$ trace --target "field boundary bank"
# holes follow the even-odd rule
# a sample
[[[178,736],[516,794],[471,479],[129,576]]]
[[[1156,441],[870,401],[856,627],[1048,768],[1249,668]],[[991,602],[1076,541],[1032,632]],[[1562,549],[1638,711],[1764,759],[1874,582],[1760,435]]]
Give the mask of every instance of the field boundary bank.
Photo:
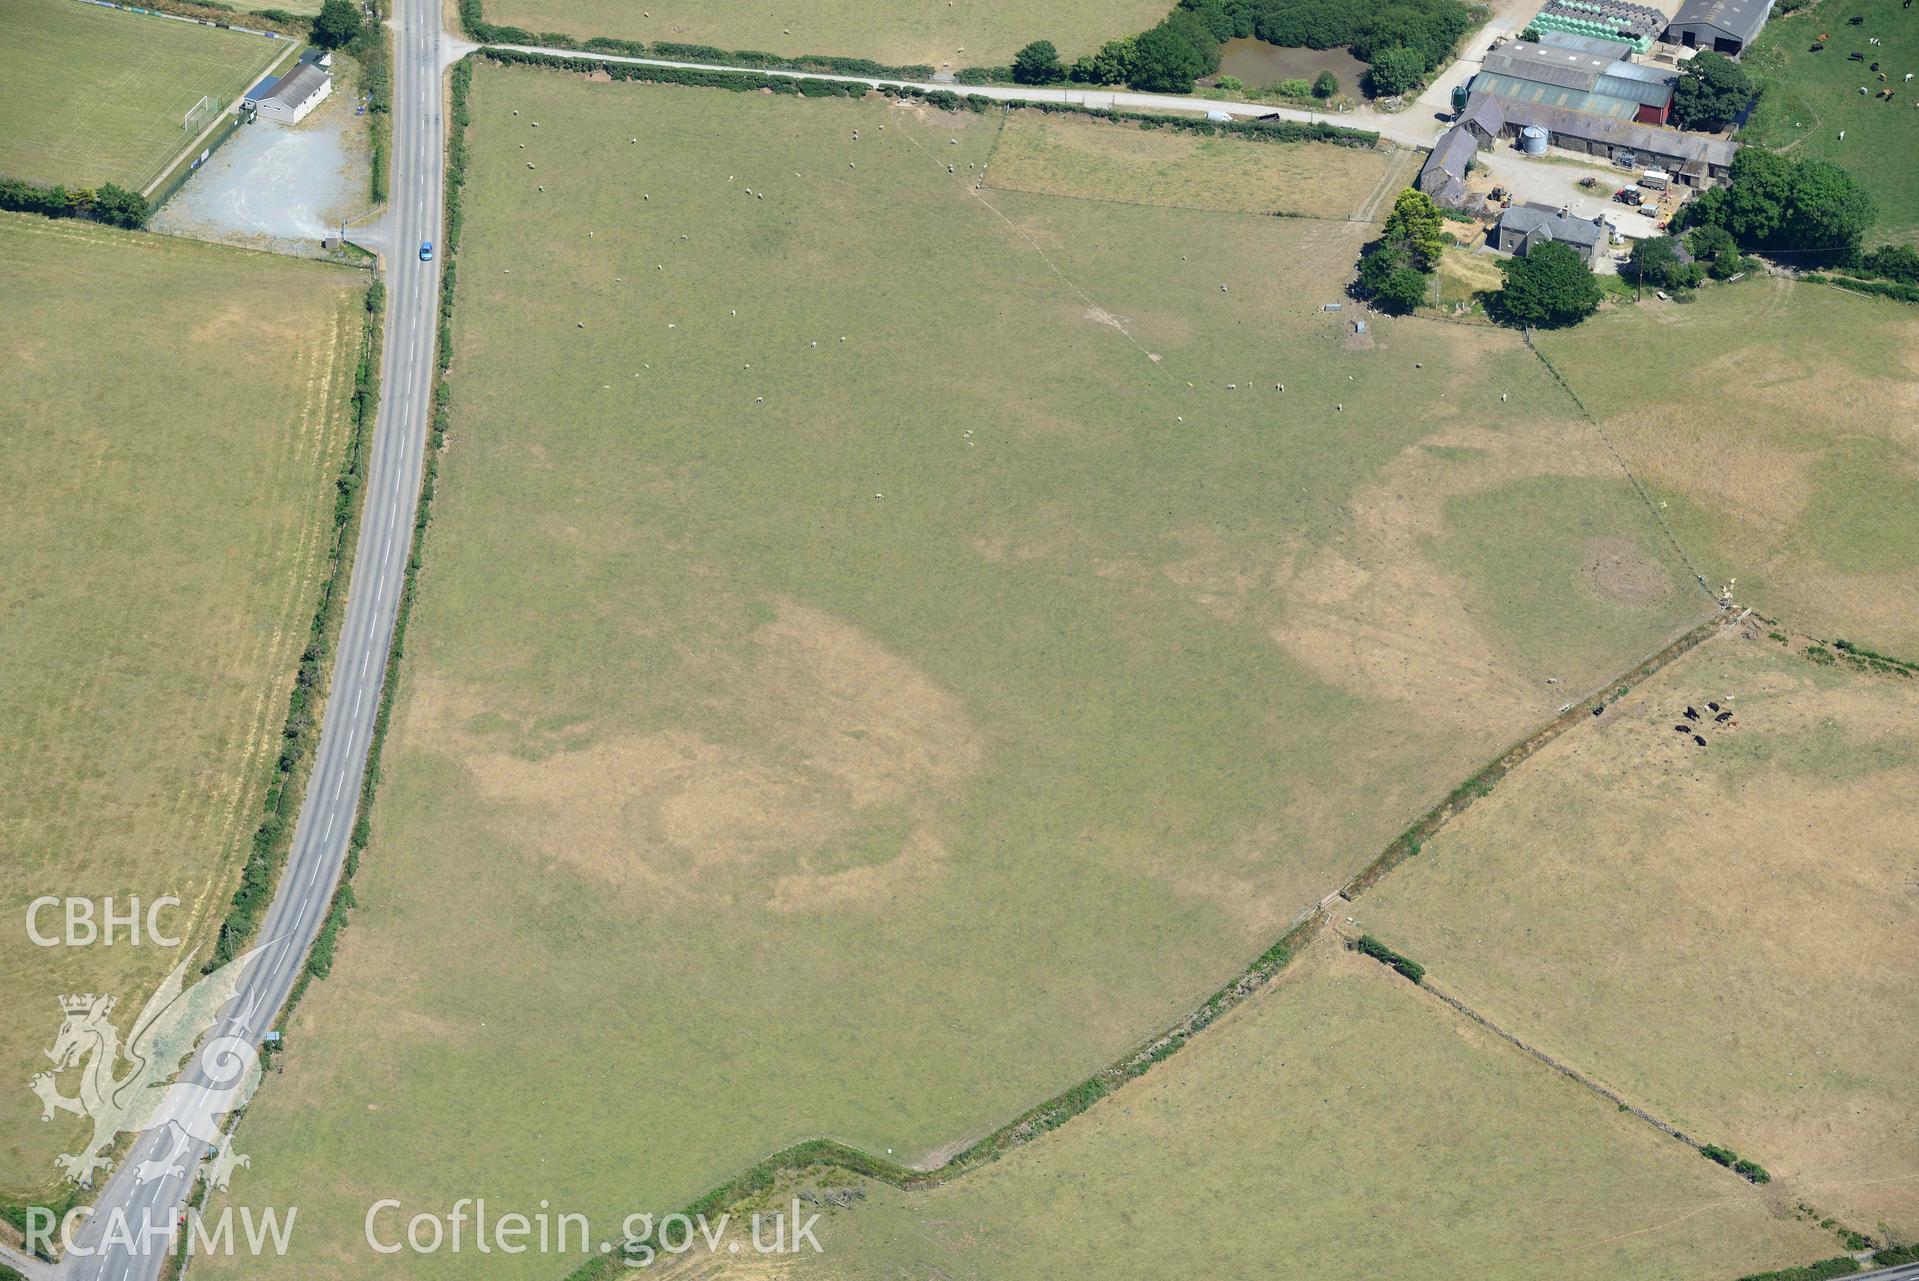
[[[872,91],[889,97],[922,100],[939,109],[966,109],[980,115],[997,108],[1084,116],[1107,121],[1135,121],[1211,137],[1232,136],[1277,143],[1315,142],[1369,149],[1380,145],[1382,134],[1317,121],[1245,119],[1215,121],[1196,115],[1132,110],[1047,99],[1000,96],[981,87],[912,81],[896,78],[680,63],[670,60],[489,42],[475,52],[502,65],[542,66],[582,75],[602,73],[614,81],[684,85],[747,92],[762,90],[812,97],[861,97]]]
[[[711,1215],[736,1206],[772,1188],[778,1174],[823,1166],[909,1192],[940,1187],[992,1162],[1073,1119],[1177,1051],[1206,1028],[1261,990],[1284,970],[1296,952],[1331,922],[1335,903],[1355,899],[1420,850],[1424,841],[1491,791],[1498,781],[1574,726],[1593,719],[1593,713],[1751,614],[1746,610],[1735,617],[1722,613],[1699,623],[1578,702],[1482,767],[1414,822],[1347,883],[1297,912],[1280,938],[1230,981],[1178,1020],[1088,1078],[1015,1117],[935,1168],[915,1169],[826,1137],[805,1140],[768,1154],[679,1210],[688,1216]],[[624,1274],[621,1252],[588,1261],[568,1275],[567,1281],[602,1281]],[[1645,1120],[1664,1129],[1666,1124],[1646,1113]],[[1698,1147],[1689,1137],[1674,1129],[1670,1133]]]
[[[1634,1103],[1618,1091],[1534,1045],[1468,1005],[1459,997],[1434,982],[1428,972],[1421,981],[1412,984],[1436,1000],[1582,1087],[1614,1104],[1664,1134],[1697,1150],[1702,1150],[1705,1145],[1676,1126]]]
[[[345,590],[356,555],[369,443],[380,392],[381,339],[385,312],[385,284],[376,277],[367,286],[361,344],[354,377],[352,430],[337,480],[329,563],[300,662],[283,727],[280,754],[263,805],[265,813],[253,836],[252,845],[203,972],[210,972],[240,954],[257,931],[260,915],[272,898],[292,842],[294,823],[304,796],[331,681],[325,659],[334,649],[344,617]]]
[[[1531,325],[1521,331],[1526,346],[1577,406],[1581,414],[1595,430],[1606,447],[1681,560],[1692,573],[1700,589],[1715,600],[1706,578],[1681,544],[1643,484],[1618,449],[1601,421],[1588,407],[1569,381],[1535,343]]]
[[[1162,1061],[1270,983],[1327,922],[1334,901],[1354,898],[1418,851],[1422,841],[1491,790],[1499,779],[1624,690],[1663,669],[1726,627],[1729,618],[1722,613],[1697,624],[1500,754],[1425,813],[1343,886],[1297,912],[1281,937],[1193,1009],[1098,1072],[1020,1114],[932,1169],[916,1169],[826,1137],[804,1140],[764,1156],[683,1208],[688,1215],[714,1212],[770,1189],[779,1173],[825,1166],[911,1192],[942,1186],[1060,1127]],[[433,422],[420,505],[384,688],[344,876],[320,942],[280,1016],[284,1027],[311,977],[325,977],[325,962],[353,903],[350,882],[372,833],[368,817],[380,775],[379,764],[397,693],[406,627],[415,601],[439,455],[445,440],[454,301],[473,58],[454,65],[446,188],[446,239]],[[529,65],[585,73],[603,69],[616,79],[747,90],[766,88],[807,96],[849,96],[882,87],[858,80],[651,66],[596,58],[487,47],[476,53],[500,65]],[[618,1252],[588,1261],[570,1275],[577,1281],[624,1275],[624,1257]],[[1076,106],[986,99],[1006,105],[1089,113],[1107,120],[1121,114]],[[1172,117],[1221,133],[1216,123]],[[926,97],[926,91],[908,88],[903,96]],[[1369,147],[1378,136],[1363,135]]]
[[[753,66],[767,70],[877,76],[889,78],[932,80],[938,72],[931,64],[886,64],[871,59],[824,54],[783,55],[751,50],[728,51],[698,44],[655,40],[650,47],[658,57],[723,66]],[[533,33],[521,28],[490,23],[485,19],[482,0],[459,0],[458,11],[463,33],[482,44],[542,45],[571,53],[604,53],[638,57],[648,57],[649,46],[645,41],[602,36],[580,38],[557,32]],[[960,68],[954,75],[992,71],[999,67]]]

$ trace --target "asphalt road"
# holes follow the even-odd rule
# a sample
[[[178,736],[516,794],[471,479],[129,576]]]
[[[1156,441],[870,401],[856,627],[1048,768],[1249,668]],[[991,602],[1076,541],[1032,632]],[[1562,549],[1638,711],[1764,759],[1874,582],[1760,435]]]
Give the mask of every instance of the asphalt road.
[[[270,1027],[293,985],[334,894],[354,822],[411,543],[431,406],[440,264],[418,261],[419,242],[441,240],[445,143],[441,14],[437,2],[400,0],[394,73],[392,170],[384,267],[387,286],[382,381],[358,546],[315,764],[282,878],[258,938],[274,943],[249,970],[232,1009],[217,1032],[237,1034],[256,1044]],[[202,1147],[187,1154],[184,1175],[136,1182],[139,1162],[159,1159],[170,1145],[164,1129],[143,1134],[96,1199],[95,1211],[57,1275],[77,1281],[154,1281],[167,1258],[169,1243],[163,1236],[107,1241],[117,1211],[138,1238],[149,1224],[160,1230],[178,1221]],[[208,1078],[196,1063],[181,1078],[190,1084]]]

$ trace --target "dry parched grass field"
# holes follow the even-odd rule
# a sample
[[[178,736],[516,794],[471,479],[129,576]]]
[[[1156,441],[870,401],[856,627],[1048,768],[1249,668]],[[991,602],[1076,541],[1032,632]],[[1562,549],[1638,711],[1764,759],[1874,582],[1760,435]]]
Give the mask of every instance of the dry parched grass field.
[[[1540,334],[1539,344],[1605,426],[1630,465],[1666,507],[1666,517],[1717,587],[1737,577],[1736,598],[1809,631],[1846,639],[1895,656],[1919,656],[1919,435],[1919,316],[1905,305],[1770,278],[1703,291],[1686,306],[1647,303],[1602,314],[1577,330]]]
[[[559,31],[581,39],[598,36],[711,45],[730,50],[763,50],[787,55],[810,54],[863,57],[894,65],[917,64],[964,66],[1007,64],[1019,48],[1034,40],[1051,39],[1068,61],[1111,40],[1140,33],[1164,18],[1170,6],[1162,0],[1055,0],[1023,5],[952,3],[947,0],[812,0],[803,6],[766,0],[558,0],[486,0],[486,20],[534,31]]]
[[[1063,1128],[938,1190],[905,1194],[871,1183],[848,1209],[829,1209],[817,1232],[823,1251],[767,1272],[758,1258],[738,1269],[697,1250],[659,1274],[676,1278],[878,1281],[906,1277],[1056,1278],[1137,1275],[1176,1255],[1182,1274],[1233,1281],[1312,1276],[1338,1281],[1410,1276],[1440,1281],[1615,1281],[1622,1277],[1709,1281],[1834,1252],[1832,1236],[1772,1211],[1763,1195],[1460,1017],[1388,970],[1322,935],[1275,984],[1175,1057]],[[846,1185],[845,1176],[800,1174],[764,1201],[781,1206],[797,1190]]]
[[[55,1153],[76,1150],[72,1117],[46,1126],[24,1085],[59,1026],[63,993],[111,991],[129,1016],[179,955],[157,946],[40,949],[24,931],[28,902],[41,895],[185,900],[162,924],[204,945],[219,921],[254,828],[324,564],[363,314],[364,276],[332,267],[39,218],[0,213],[0,275],[8,284],[0,319],[0,492],[7,494],[7,536],[0,540],[0,911],[0,961],[11,995],[0,1033],[0,1076],[10,1087],[0,1118],[0,1199],[24,1199],[53,1189]],[[38,921],[43,931],[60,932],[57,911]]]
[[[71,186],[96,186],[110,181],[135,191],[157,176],[166,163],[289,48],[283,41],[64,0],[0,0],[0,81],[8,88],[0,103],[0,175]],[[204,95],[211,95],[213,105],[188,131],[182,117]]]
[[[1365,343],[1319,305],[1340,297],[1364,227],[972,189],[1000,121],[900,105],[642,86],[483,66],[476,75],[453,375],[455,419],[354,919],[331,977],[300,1006],[282,1076],[254,1103],[239,1198],[299,1197],[305,1277],[360,1275],[364,1206],[380,1195],[441,1204],[484,1188],[491,1205],[565,1204],[602,1221],[687,1200],[768,1150],[823,1133],[924,1165],[1123,1052],[1226,979],[1482,760],[1700,618],[1707,606],[1601,444],[1537,360],[1506,332],[1383,320]],[[410,1258],[410,1275],[554,1276],[554,1259]]]
[[[1919,690],[1911,680],[1823,669],[1763,636],[1713,641],[1621,701],[1598,723],[1549,746],[1352,909],[1360,924],[1426,964],[1433,979],[1486,1015],[1703,1140],[1724,1144],[1768,1167],[1781,1202],[1805,1201],[1859,1231],[1919,1236],[1919,1094],[1909,1052],[1919,1034],[1919,846]],[[1705,749],[1672,728],[1689,704],[1702,714]],[[1736,712],[1724,727],[1714,725],[1709,701]]]

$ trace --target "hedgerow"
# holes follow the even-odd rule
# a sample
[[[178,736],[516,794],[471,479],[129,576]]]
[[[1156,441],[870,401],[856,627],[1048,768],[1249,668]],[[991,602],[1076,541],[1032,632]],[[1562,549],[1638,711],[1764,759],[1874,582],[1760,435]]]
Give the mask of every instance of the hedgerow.
[[[1354,949],[1387,965],[1415,984],[1422,984],[1425,971],[1422,965],[1387,946],[1369,934],[1362,936],[1350,945]]]
[[[360,351],[352,397],[352,428],[336,486],[329,564],[301,658],[263,808],[242,873],[205,969],[211,971],[240,955],[255,936],[289,847],[302,793],[300,767],[317,738],[317,706],[326,682],[325,665],[345,603],[352,529],[357,522],[359,492],[364,483],[366,448],[378,402],[380,337],[385,289],[377,278],[368,285]]]

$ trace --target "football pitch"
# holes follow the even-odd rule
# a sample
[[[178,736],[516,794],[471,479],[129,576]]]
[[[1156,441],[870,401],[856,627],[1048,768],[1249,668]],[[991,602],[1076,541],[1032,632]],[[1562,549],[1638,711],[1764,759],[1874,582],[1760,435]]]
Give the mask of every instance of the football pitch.
[[[109,182],[137,191],[163,172],[167,162],[275,62],[292,51],[293,43],[149,15],[118,11],[74,0],[0,0],[0,85],[0,175],[71,187],[93,187]],[[186,117],[204,97],[211,100],[187,125]]]

